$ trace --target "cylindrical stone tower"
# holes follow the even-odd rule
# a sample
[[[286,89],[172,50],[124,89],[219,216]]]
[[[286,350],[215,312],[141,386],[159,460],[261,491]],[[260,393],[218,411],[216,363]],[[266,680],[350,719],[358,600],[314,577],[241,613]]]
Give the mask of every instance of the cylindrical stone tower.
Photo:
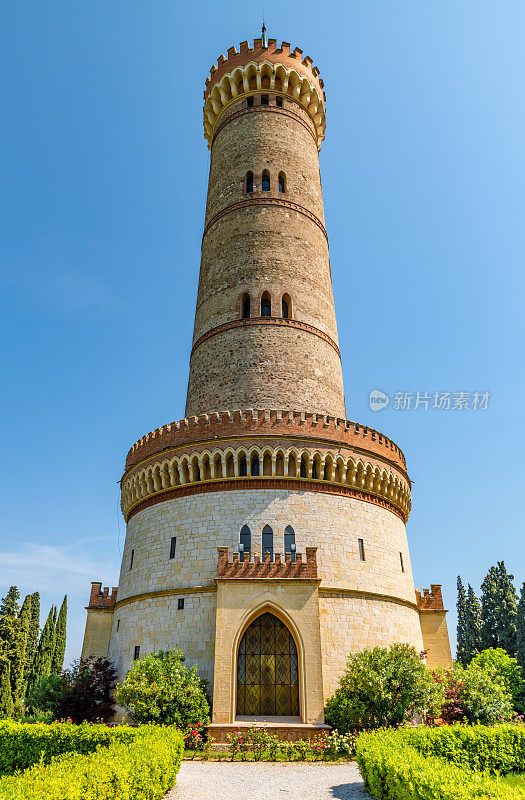
[[[93,584],[83,654],[109,654],[123,679],[133,660],[150,651],[180,647],[213,686],[215,738],[225,738],[229,725],[254,717],[287,718],[287,736],[304,735],[304,725],[322,725],[324,703],[334,690],[349,653],[370,646],[409,641],[433,663],[447,663],[451,656],[439,584],[422,598],[415,593],[405,527],[410,508],[410,484],[402,451],[386,436],[346,418],[318,157],[325,127],[325,98],[318,70],[298,49],[263,38],[220,57],[205,85],[204,131],[212,154],[185,418],[144,435],[129,451],[122,481],[122,510],[128,524],[118,591],[112,595]]]

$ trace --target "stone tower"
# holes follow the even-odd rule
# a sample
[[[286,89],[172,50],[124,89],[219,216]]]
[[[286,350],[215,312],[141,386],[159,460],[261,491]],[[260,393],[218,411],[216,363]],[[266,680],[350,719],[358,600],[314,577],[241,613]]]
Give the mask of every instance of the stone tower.
[[[118,590],[110,594],[97,583],[92,586],[83,654],[110,655],[122,679],[134,659],[154,650],[180,647],[213,686],[213,721],[219,741],[236,720],[258,716],[287,718],[291,737],[323,722],[323,705],[335,689],[349,653],[367,647],[405,641],[426,652],[429,664],[450,663],[450,648],[439,584],[421,597],[414,589],[405,525],[410,509],[410,484],[402,451],[387,436],[347,419],[333,298],[318,156],[325,129],[325,96],[318,70],[301,50],[263,38],[229,50],[212,69],[204,93],[204,130],[212,154],[185,418],[144,435],[129,451],[122,480],[122,510],[128,525]]]

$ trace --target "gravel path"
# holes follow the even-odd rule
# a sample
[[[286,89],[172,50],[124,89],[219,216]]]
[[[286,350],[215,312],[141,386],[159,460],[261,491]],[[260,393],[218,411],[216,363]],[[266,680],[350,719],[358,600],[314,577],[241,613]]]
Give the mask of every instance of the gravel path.
[[[371,796],[363,789],[363,783],[356,764],[305,763],[233,762],[208,762],[184,761],[178,774],[176,787],[165,796],[165,800],[288,800],[365,800]]]

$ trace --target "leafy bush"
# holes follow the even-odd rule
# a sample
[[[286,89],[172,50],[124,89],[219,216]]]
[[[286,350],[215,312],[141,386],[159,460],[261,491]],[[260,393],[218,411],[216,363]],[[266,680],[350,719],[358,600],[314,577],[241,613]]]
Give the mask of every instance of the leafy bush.
[[[183,735],[173,728],[146,727],[136,730],[129,741],[121,741],[117,736],[109,746],[99,748],[93,753],[86,755],[71,753],[55,758],[48,766],[39,762],[22,774],[0,779],[0,797],[4,800],[113,800],[117,797],[127,800],[159,800],[173,786],[183,754]]]
[[[460,767],[441,758],[424,755],[398,735],[403,731],[381,730],[363,734],[358,738],[356,746],[356,758],[367,789],[378,800],[407,800],[412,797],[421,800],[491,800],[518,800],[522,795],[520,791],[505,785],[502,780],[491,777],[489,773],[476,772]]]
[[[444,722],[449,723],[466,721],[470,723],[493,724],[510,720],[513,714],[512,697],[503,678],[489,667],[484,667],[473,661],[466,668],[457,662],[451,669],[436,669],[433,674],[434,681],[440,686],[444,696],[440,717]]]
[[[56,719],[71,719],[76,723],[87,721],[109,720],[113,714],[115,703],[112,694],[116,682],[117,672],[110,662],[104,658],[89,657],[75,661],[70,669],[63,671],[60,676],[52,675],[43,678],[34,685],[26,706],[34,711],[50,714]]]
[[[41,759],[43,764],[48,764],[53,757],[70,752],[85,754],[93,752],[99,745],[106,746],[115,741],[130,742],[135,736],[135,730],[125,726],[110,728],[103,725],[93,725],[86,723],[79,725],[68,723],[32,724],[5,720],[0,722],[0,775],[26,769]]]
[[[154,722],[164,724],[173,724],[182,729],[197,723],[208,724],[210,708],[205,689],[205,682],[199,678],[196,666],[190,669],[184,666],[184,654],[179,648],[166,652],[149,653],[144,659],[135,661],[127,675],[123,684],[117,687],[116,701],[127,709],[131,719],[139,723]]]
[[[472,659],[471,664],[476,665],[495,676],[499,677],[512,697],[514,708],[521,708],[521,701],[523,689],[523,682],[522,669],[518,663],[517,659],[512,657],[502,648],[489,648],[479,653]]]
[[[353,729],[366,729],[398,725],[417,714],[436,714],[442,703],[442,688],[432,677],[431,673],[424,665],[416,650],[407,644],[394,644],[389,649],[378,647],[350,655],[347,662],[347,667],[339,682],[339,687],[333,697],[328,700],[325,710],[326,721],[339,731],[345,733]]]

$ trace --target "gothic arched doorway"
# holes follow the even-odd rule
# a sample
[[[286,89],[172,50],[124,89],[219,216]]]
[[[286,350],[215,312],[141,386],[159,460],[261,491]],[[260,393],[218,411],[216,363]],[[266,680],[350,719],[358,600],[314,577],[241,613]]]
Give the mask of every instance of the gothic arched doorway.
[[[245,632],[239,646],[237,669],[237,716],[299,716],[298,660],[296,644],[288,629],[276,616],[267,612],[255,619]]]

